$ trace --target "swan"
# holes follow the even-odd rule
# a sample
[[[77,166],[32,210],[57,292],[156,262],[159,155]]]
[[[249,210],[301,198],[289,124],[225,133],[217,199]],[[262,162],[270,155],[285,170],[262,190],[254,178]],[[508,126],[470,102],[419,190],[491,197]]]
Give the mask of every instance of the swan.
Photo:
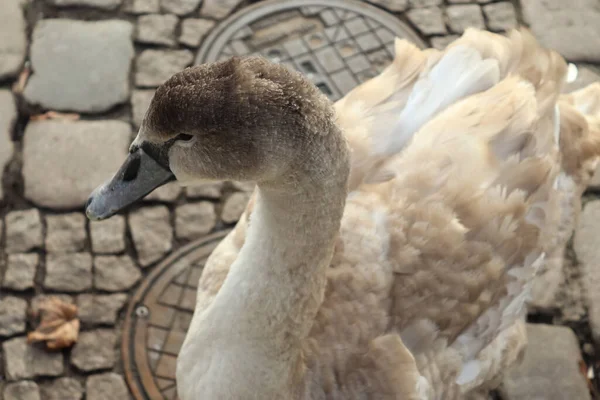
[[[548,251],[560,245],[555,237],[564,216],[559,179],[565,154],[597,160],[600,148],[590,135],[600,135],[585,117],[578,120],[582,127],[569,143],[562,135],[561,106],[581,113],[566,100],[557,104],[567,65],[556,53],[540,48],[524,31],[512,33],[506,38],[471,29],[445,51],[421,51],[402,41],[396,41],[396,58],[392,66],[333,105],[301,74],[258,57],[236,58],[192,67],[176,74],[157,89],[126,160],[114,177],[91,193],[85,212],[91,220],[108,218],[154,189],[174,179],[187,186],[201,181],[230,180],[256,183],[256,190],[240,222],[211,254],[199,283],[197,306],[177,363],[178,396],[183,399],[457,399],[475,395],[496,384],[504,371],[521,357],[525,343],[524,318],[531,287]],[[564,131],[574,127],[565,122]]]

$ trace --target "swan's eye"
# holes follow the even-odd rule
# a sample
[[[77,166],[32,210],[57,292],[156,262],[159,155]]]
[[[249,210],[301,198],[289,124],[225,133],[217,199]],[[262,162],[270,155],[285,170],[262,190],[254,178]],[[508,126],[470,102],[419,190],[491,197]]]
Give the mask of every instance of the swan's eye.
[[[189,141],[193,139],[193,135],[185,134],[180,134],[174,139],[181,141]]]

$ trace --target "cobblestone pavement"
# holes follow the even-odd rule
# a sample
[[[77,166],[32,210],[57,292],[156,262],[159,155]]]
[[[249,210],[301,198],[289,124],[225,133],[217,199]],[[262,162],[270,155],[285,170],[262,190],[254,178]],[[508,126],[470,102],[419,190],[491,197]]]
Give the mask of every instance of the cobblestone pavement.
[[[134,398],[125,379],[121,341],[129,300],[164,258],[191,241],[234,225],[248,198],[248,188],[226,182],[183,189],[175,183],[162,187],[126,212],[105,222],[88,222],[82,209],[89,192],[113,173],[122,162],[155,88],[171,75],[196,61],[199,49],[224,19],[258,1],[234,0],[1,0],[0,27],[0,251],[0,400],[70,399],[115,400]],[[600,343],[600,237],[597,225],[600,220],[600,172],[584,197],[584,210],[562,276],[544,276],[528,328],[532,345],[521,368],[507,377],[498,394],[503,399],[543,398],[548,399],[585,399],[589,395],[583,375],[585,364],[596,368]],[[600,10],[596,0],[526,0],[520,1],[472,0],[370,0],[371,4],[407,25],[415,40],[441,49],[470,25],[498,32],[526,23],[543,44],[556,49],[579,67],[578,79],[566,88],[570,90],[600,79]],[[71,349],[51,352],[26,342],[26,334],[34,329],[32,314],[49,295],[58,295],[64,302],[77,304],[81,328],[79,340]],[[368,59],[343,57],[352,73],[363,62],[376,63],[378,54],[369,53],[371,44],[360,23],[345,26]],[[337,62],[338,55],[313,52],[324,66]],[[189,286],[173,276],[174,287],[185,297]],[[159,398],[176,399],[174,389],[166,386]],[[344,18],[333,14],[321,15],[326,24]],[[286,24],[271,29],[270,35],[285,34]],[[187,279],[196,281],[201,268],[192,268]],[[66,113],[55,119],[47,111]],[[338,89],[349,82],[341,79]]]

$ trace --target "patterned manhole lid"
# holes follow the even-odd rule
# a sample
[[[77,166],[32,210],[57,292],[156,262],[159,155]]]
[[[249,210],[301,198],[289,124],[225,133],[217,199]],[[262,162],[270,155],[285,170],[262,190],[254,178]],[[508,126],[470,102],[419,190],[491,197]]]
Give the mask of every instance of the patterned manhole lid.
[[[275,62],[280,62],[298,70],[308,76],[312,82],[334,101],[342,97],[354,87],[381,72],[394,59],[394,37],[404,38],[421,47],[426,47],[424,43],[410,27],[394,16],[366,3],[352,0],[279,0],[262,2],[246,8],[230,17],[218,26],[204,42],[196,59],[196,64],[224,59],[237,55],[261,55]]]
[[[123,332],[122,351],[125,373],[128,384],[136,399],[169,400],[177,399],[175,380],[176,358],[192,318],[198,281],[206,259],[228,231],[222,231],[202,238],[178,250],[160,264],[144,281],[130,302]]]

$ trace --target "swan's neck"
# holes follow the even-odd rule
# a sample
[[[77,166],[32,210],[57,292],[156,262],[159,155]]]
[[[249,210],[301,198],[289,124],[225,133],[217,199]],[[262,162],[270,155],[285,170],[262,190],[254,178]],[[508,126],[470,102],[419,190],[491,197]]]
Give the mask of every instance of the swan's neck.
[[[290,388],[298,386],[302,376],[301,343],[308,334],[323,298],[326,281],[326,270],[330,263],[344,208],[348,170],[347,150],[344,143],[338,146],[341,154],[318,155],[319,160],[313,160],[309,154],[301,164],[289,169],[295,172],[283,183],[259,183],[255,208],[251,215],[245,243],[213,303],[193,324],[189,334],[197,337],[189,337],[183,350],[198,347],[195,369],[200,368],[196,373],[204,375],[200,380],[211,386],[209,394],[200,389],[196,393],[214,396],[206,398],[252,398],[239,391],[254,390],[259,398],[291,398]]]

